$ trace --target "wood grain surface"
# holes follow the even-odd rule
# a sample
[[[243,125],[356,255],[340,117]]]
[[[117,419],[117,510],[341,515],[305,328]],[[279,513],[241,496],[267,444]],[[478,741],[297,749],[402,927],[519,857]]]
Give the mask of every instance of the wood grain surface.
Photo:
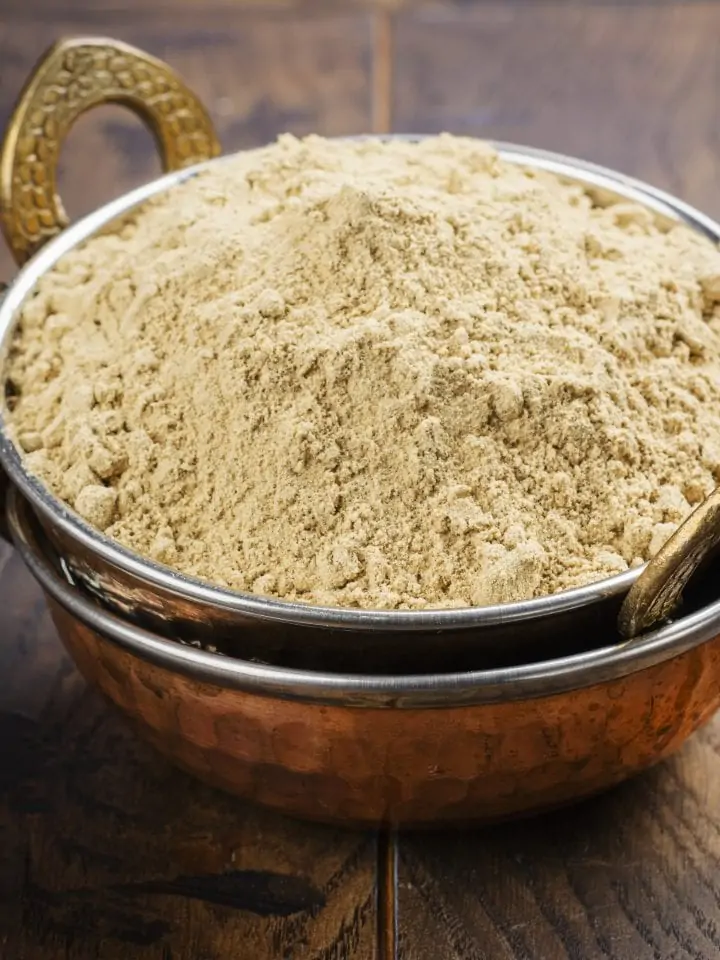
[[[0,960],[172,960],[299,958],[368,960],[376,954],[375,836],[293,824],[204,788],[169,767],[131,733],[83,683],[61,650],[41,597],[17,557],[1,551],[2,643],[0,647]],[[98,13],[94,5],[46,4],[41,20],[28,15],[29,5],[5,2],[0,13],[0,122],[4,123],[33,63],[57,37],[72,34],[103,34],[126,40],[170,61],[209,107],[226,150],[266,142],[282,131],[348,133],[365,131],[371,126],[371,23],[365,14],[305,16],[291,9],[229,9],[197,4],[155,5],[132,4]],[[120,108],[103,108],[79,121],[64,149],[59,187],[70,214],[77,216],[159,173],[151,136],[134,116]],[[14,269],[5,250],[0,257],[0,277],[10,277]]]
[[[393,127],[398,130],[465,133],[550,149],[608,165],[670,191],[712,215],[720,216],[720,112],[717,51],[720,40],[720,3],[684,3],[630,2],[602,3],[542,2],[525,4],[485,1],[460,10],[432,8],[401,12],[394,24],[394,56]]]
[[[716,724],[690,742],[678,757],[652,772],[600,798],[538,820],[460,834],[404,839],[400,845],[398,909],[400,926],[399,955],[404,960],[513,960],[519,958],[653,960],[720,957],[720,756],[720,727]]]
[[[398,897],[398,954],[404,960],[690,960],[720,958],[720,726],[717,721],[706,732],[695,737],[678,758],[634,782],[590,803],[536,821],[455,835],[399,838]],[[720,3],[513,3],[485,2],[454,8],[405,9],[394,20],[393,128],[423,132],[450,131],[533,145],[587,158],[653,182],[716,216],[720,215],[720,157],[717,46],[720,35]]]
[[[288,960],[630,960],[714,960],[720,953],[720,721],[715,721],[673,760],[635,782],[568,812],[483,831],[380,837],[296,824],[216,794],[172,770],[129,731],[82,682],[60,648],[39,592],[15,555],[0,546],[0,960],[206,960],[284,958]],[[56,37],[71,34],[102,34],[126,39],[168,60],[208,104],[227,151],[264,142],[283,130],[337,134],[389,129],[423,132],[443,129],[548,147],[607,163],[669,189],[714,215],[720,215],[718,64],[720,3],[569,0],[436,2],[288,0],[167,0],[98,4],[90,0],[4,0],[0,9],[0,123],[4,122],[33,62]],[[73,216],[152,177],[159,170],[150,136],[134,118],[117,107],[83,117],[64,149],[60,190]],[[0,279],[14,272],[8,256],[1,252]]]

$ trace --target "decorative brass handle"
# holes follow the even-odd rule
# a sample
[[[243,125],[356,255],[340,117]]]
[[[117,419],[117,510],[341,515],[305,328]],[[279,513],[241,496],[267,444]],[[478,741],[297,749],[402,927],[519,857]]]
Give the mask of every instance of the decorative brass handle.
[[[622,637],[630,639],[648,630],[671,614],[681,599],[682,592],[702,561],[720,542],[720,487],[717,487],[687,518],[652,559],[628,592],[619,613],[618,626]]]
[[[220,147],[211,120],[200,101],[165,63],[117,40],[100,38],[62,40],[50,48],[32,72],[12,114],[0,152],[0,224],[17,264],[22,264],[46,242],[65,228],[69,222],[57,192],[57,166],[63,141],[77,118],[89,108],[106,103],[125,104],[145,121],[155,137],[165,171],[176,170],[219,155]],[[8,539],[4,502],[9,480],[0,468],[0,535]]]
[[[125,104],[145,121],[156,138],[165,171],[180,169],[220,154],[220,147],[210,118],[198,99],[166,64],[122,42],[103,38],[64,39],[51,47],[33,71],[12,114],[0,155],[0,219],[5,236],[18,264],[22,264],[48,240],[63,230],[69,221],[56,190],[56,171],[62,142],[77,118],[86,110],[103,103]]]
[[[0,466],[0,539],[4,539],[8,543],[12,543],[7,516],[6,502],[10,486],[10,482],[4,470]],[[0,305],[2,304],[7,288],[7,284],[0,282]]]

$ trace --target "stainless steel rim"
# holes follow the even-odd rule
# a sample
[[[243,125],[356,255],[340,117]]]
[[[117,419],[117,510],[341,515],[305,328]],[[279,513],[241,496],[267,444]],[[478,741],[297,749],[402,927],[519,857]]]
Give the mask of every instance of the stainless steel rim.
[[[266,666],[204,652],[158,636],[106,611],[62,578],[44,553],[47,549],[34,534],[28,506],[14,488],[8,499],[8,518],[13,540],[23,559],[44,590],[74,618],[115,645],[166,670],[220,687],[263,696],[325,704],[334,703],[356,708],[444,708],[541,698],[622,678],[682,654],[720,633],[720,600],[683,619],[670,624],[635,641],[542,663],[494,670],[425,675],[370,676],[313,672]]]
[[[318,606],[271,599],[225,589],[181,574],[130,551],[87,524],[25,469],[21,456],[7,434],[5,423],[0,413],[0,462],[13,482],[42,517],[87,550],[147,585],[189,600],[258,618],[291,624],[351,630],[418,631],[458,629],[521,622],[575,610],[626,592],[644,568],[640,567],[588,585],[527,601],[484,607],[406,611],[365,610]],[[5,363],[17,312],[38,281],[64,254],[137,205],[193,177],[210,166],[228,158],[220,157],[192,168],[168,174],[91,213],[42,249],[20,272],[0,307],[0,365]],[[716,242],[720,242],[720,225],[695,209],[653,187],[619,173],[586,162],[542,150],[501,143],[494,144],[506,160],[580,181],[597,190],[606,191],[644,204],[672,221],[683,221]],[[400,139],[421,139],[405,134]]]

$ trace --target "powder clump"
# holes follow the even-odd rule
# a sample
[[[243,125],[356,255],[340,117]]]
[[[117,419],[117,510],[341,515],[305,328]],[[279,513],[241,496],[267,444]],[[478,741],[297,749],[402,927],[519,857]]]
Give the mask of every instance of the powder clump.
[[[720,479],[720,254],[706,239],[628,202],[598,204],[582,187],[505,162],[483,142],[444,135],[419,143],[341,142],[284,136],[277,143],[224,161],[139,210],[116,233],[100,236],[63,258],[24,308],[10,361],[11,430],[33,471],[84,518],[132,549],[198,577],[237,589],[313,603],[388,608],[419,608],[514,601],[581,585],[643,563]]]

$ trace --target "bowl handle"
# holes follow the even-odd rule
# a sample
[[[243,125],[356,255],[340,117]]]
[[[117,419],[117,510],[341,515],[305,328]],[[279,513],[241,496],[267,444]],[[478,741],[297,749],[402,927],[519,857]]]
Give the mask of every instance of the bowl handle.
[[[211,119],[200,101],[166,63],[120,41],[103,38],[80,38],[61,40],[48,50],[33,70],[12,113],[0,151],[0,225],[16,262],[21,265],[69,223],[57,190],[57,167],[63,141],[79,115],[95,106],[110,103],[125,105],[146,122],[155,138],[165,171],[177,170],[217,156],[221,149]],[[10,539],[4,512],[9,480],[0,466],[0,536]],[[0,284],[0,302],[5,286]]]
[[[10,487],[10,481],[4,469],[0,465],[0,539],[4,539],[7,543],[11,544],[12,542],[7,516],[7,500]],[[6,283],[0,282],[0,306],[6,294],[7,287]]]
[[[0,223],[17,264],[23,263],[69,223],[56,189],[58,161],[63,140],[78,117],[93,106],[110,103],[125,105],[144,120],[154,135],[166,172],[179,169],[219,155],[220,147],[211,120],[200,101],[165,63],[120,41],[103,38],[64,39],[50,48],[34,69],[13,111],[0,154]]]
[[[720,542],[720,487],[718,487],[693,511],[648,563],[644,570],[629,590],[619,612],[618,627],[621,634],[625,639],[631,639],[647,631],[672,614],[681,599],[683,591],[700,564]]]

